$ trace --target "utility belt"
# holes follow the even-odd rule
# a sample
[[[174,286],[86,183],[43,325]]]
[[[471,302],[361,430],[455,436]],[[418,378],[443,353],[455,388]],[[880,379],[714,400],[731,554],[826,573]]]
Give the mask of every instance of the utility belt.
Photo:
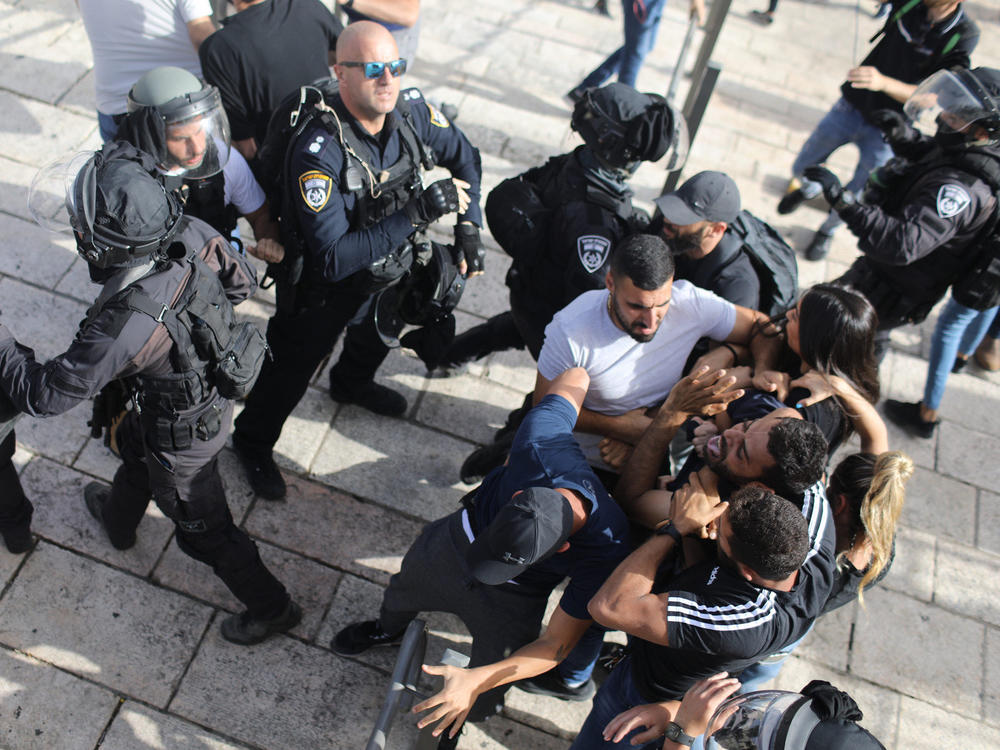
[[[173,452],[188,450],[196,441],[207,442],[218,436],[222,428],[224,407],[223,399],[217,398],[204,410],[197,414],[181,416],[146,412],[141,413],[145,437],[156,449]]]

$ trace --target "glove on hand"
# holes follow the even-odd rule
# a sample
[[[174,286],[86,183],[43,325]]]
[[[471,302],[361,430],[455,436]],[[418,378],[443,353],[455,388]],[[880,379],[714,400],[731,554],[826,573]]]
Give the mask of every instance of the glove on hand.
[[[838,212],[847,206],[854,203],[855,199],[852,193],[844,190],[839,179],[829,169],[819,166],[811,166],[804,170],[803,178],[820,184],[825,198],[832,208]]]
[[[898,143],[909,143],[919,139],[922,135],[910,123],[904,115],[896,110],[886,109],[874,111],[870,116],[872,123],[882,131],[885,141],[891,145]]]
[[[437,220],[444,215],[459,210],[458,189],[453,180],[449,178],[437,181],[426,187],[420,195],[410,200],[404,208],[411,222],[415,226],[425,225]]]
[[[464,258],[467,264],[467,276],[484,272],[485,250],[480,241],[480,233],[478,227],[469,223],[460,223],[455,226],[454,234],[455,238],[455,259],[457,264]]]

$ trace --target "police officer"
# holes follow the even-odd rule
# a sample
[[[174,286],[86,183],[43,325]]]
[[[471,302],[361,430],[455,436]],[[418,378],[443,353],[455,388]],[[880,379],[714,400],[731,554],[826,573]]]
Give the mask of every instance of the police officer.
[[[462,275],[482,272],[484,253],[478,240],[480,157],[462,133],[412,88],[400,93],[399,78],[407,69],[388,30],[376,23],[352,23],[338,39],[335,70],[339,92],[324,95],[323,112],[289,146],[284,188],[289,210],[282,208],[281,225],[286,252],[294,246],[290,234],[300,236],[303,270],[297,287],[278,284],[278,311],[268,324],[268,340],[273,353],[236,424],[233,442],[257,494],[273,500],[285,496],[286,485],[271,456],[284,422],[304,394],[311,376],[350,321],[341,358],[330,372],[330,395],[336,401],[356,404],[379,414],[401,416],[407,407],[404,396],[372,380],[389,350],[377,332],[371,302],[375,291],[394,281],[408,268],[413,233],[448,213],[459,211],[454,242]],[[420,168],[430,164],[432,155],[455,176],[421,188]]]
[[[128,114],[119,127],[117,137],[156,157],[158,168],[168,189],[178,191],[184,204],[184,215],[201,218],[226,238],[232,238],[237,227],[237,217],[243,215],[252,227],[257,244],[246,248],[255,256],[269,262],[279,262],[283,256],[277,224],[271,217],[265,194],[240,152],[230,148],[229,124],[217,88],[201,83],[194,75],[180,68],[165,66],[151,70],[140,78],[128,94]]]
[[[430,370],[442,365],[447,375],[467,362],[507,348],[525,348],[537,359],[546,327],[555,313],[585,291],[603,288],[613,245],[624,236],[647,228],[649,215],[632,205],[633,192],[627,183],[642,161],[657,161],[669,153],[664,166],[670,171],[683,165],[689,145],[685,119],[660,96],[642,93],[623,83],[614,83],[585,92],[575,106],[571,125],[583,138],[584,144],[499,185],[489,196],[486,206],[487,219],[498,243],[514,260],[507,277],[511,309],[459,335],[440,361],[434,361],[418,350]]]
[[[805,176],[822,184],[825,198],[858,238],[862,254],[839,281],[857,289],[867,296],[880,317],[875,350],[880,359],[887,351],[889,330],[905,324],[922,322],[951,285],[966,277],[997,206],[996,192],[1000,189],[1000,71],[987,68],[970,70],[939,71],[923,81],[903,108],[921,131],[933,133],[933,138],[923,138],[897,116],[880,117],[895,152],[902,155],[871,175],[863,202],[842,187],[838,179],[824,167],[810,167]]]
[[[67,192],[67,207],[79,254],[87,261],[92,279],[103,286],[69,349],[43,365],[0,324],[0,386],[18,409],[35,417],[57,416],[93,396],[114,380],[123,379],[135,405],[114,419],[111,443],[123,459],[110,488],[93,482],[85,488],[85,503],[117,549],[130,549],[150,498],[175,525],[178,546],[190,556],[209,565],[247,609],[224,620],[220,629],[224,639],[247,645],[295,626],[302,612],[262,562],[255,545],[232,521],[217,464],[217,455],[225,443],[233,406],[219,389],[234,387],[238,375],[252,381],[254,367],[244,372],[245,355],[263,357],[263,336],[253,350],[235,347],[233,333],[256,331],[233,324],[233,304],[249,297],[257,288],[254,270],[206,223],[183,216],[179,201],[157,180],[154,160],[126,143],[113,143],[86,160]]]
[[[33,505],[25,494],[12,459],[16,449],[16,440],[14,431],[15,411],[10,403],[0,396],[0,420],[0,441],[0,534],[9,552],[16,555],[25,552],[32,546],[30,524],[33,513]]]

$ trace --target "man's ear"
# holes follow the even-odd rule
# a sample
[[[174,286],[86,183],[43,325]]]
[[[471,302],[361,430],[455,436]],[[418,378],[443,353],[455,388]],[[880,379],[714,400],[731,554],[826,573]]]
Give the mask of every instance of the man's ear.
[[[606,274],[605,281],[605,285],[609,292],[614,293],[614,283],[613,276],[610,270]]]

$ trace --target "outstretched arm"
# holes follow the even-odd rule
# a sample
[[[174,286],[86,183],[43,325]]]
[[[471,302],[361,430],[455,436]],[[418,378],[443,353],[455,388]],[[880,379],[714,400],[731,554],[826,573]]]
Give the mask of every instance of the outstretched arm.
[[[545,630],[538,639],[521,648],[503,660],[476,668],[464,669],[447,665],[423,665],[426,674],[443,676],[445,684],[438,693],[413,707],[413,713],[430,712],[419,720],[418,727],[422,728],[438,722],[432,734],[436,737],[450,728],[449,736],[455,736],[479,695],[501,685],[535,676],[553,668],[565,658],[591,624],[590,620],[578,619],[567,614],[561,607],[557,606]]]

